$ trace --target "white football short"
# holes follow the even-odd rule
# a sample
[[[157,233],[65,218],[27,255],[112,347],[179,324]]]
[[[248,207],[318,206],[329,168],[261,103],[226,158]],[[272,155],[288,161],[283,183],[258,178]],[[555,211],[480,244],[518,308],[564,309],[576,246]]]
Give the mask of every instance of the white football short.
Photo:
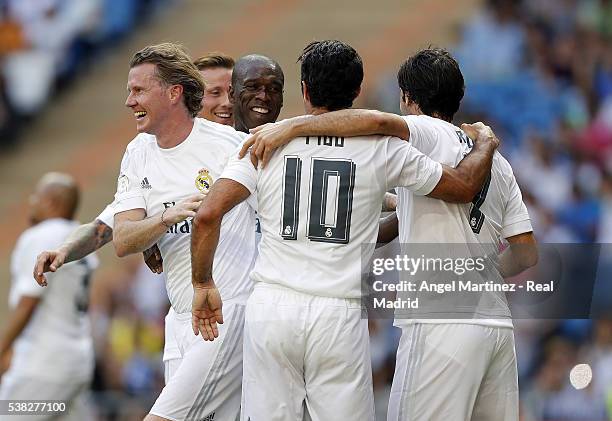
[[[203,421],[236,420],[240,411],[242,372],[242,355],[245,306],[243,297],[224,302],[223,310],[224,316],[224,324],[219,325],[219,337],[212,341],[204,341],[201,336],[194,336],[191,323],[191,313],[178,314],[171,309],[166,317],[164,359],[166,385],[149,413],[174,421],[193,420]]]
[[[518,421],[518,382],[513,329],[472,324],[438,324],[417,323],[402,327],[402,335],[397,353],[396,366],[389,402],[387,421],[448,421]]]
[[[243,387],[242,420],[247,421],[301,420],[310,418],[314,421],[343,420],[354,420],[367,421],[374,420],[374,409],[369,342],[367,319],[363,318],[360,299],[343,299],[314,296],[278,286],[257,283],[247,303],[245,322],[244,372]]]

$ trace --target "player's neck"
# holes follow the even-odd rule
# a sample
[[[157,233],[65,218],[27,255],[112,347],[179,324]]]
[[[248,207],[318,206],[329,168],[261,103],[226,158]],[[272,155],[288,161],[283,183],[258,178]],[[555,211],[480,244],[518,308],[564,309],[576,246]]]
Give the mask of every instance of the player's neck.
[[[412,110],[415,112],[410,112],[409,115],[426,115],[430,117],[442,120],[450,123],[451,121],[451,119],[446,118],[442,116],[437,113],[426,114],[421,111],[420,108],[415,109],[417,110]]]
[[[439,119],[450,123],[453,118],[447,118],[443,116],[436,112],[432,112],[431,114],[426,114],[423,112],[418,104],[412,101],[406,101],[401,104],[400,108],[402,109],[402,113],[406,113],[408,115],[426,115],[430,117]]]
[[[156,133],[156,139],[160,148],[167,149],[175,147],[182,143],[189,135],[193,129],[194,119],[187,115],[174,119],[166,119],[166,123],[162,130]]]
[[[307,114],[313,115],[317,115],[322,114],[329,112],[329,110],[325,108],[319,107],[311,107],[307,112]]]
[[[440,115],[439,114],[434,112],[434,113],[431,114],[431,117],[439,119],[450,123],[451,121],[451,119],[449,119]]]
[[[60,219],[71,220],[70,218],[66,216],[63,212],[53,211],[45,215],[41,218],[37,219],[31,219],[30,221],[30,225],[33,226],[37,225],[43,222],[54,219]]]

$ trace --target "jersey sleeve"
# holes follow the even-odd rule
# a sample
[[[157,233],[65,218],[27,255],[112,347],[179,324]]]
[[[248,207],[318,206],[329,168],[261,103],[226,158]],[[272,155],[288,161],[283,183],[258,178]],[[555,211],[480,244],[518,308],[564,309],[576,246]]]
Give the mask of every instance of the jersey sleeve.
[[[99,220],[112,229],[114,228],[114,215],[115,213],[114,202],[112,203],[107,205],[104,209],[95,219]]]
[[[442,175],[442,168],[441,164],[433,160],[419,151],[409,143],[397,138],[387,138],[385,148],[387,191],[395,187],[405,187],[412,191],[418,195],[426,195],[430,193],[438,183]]]
[[[229,160],[220,177],[233,180],[241,184],[247,188],[251,194],[251,197],[255,197],[257,187],[258,173],[257,169],[255,169],[250,159],[250,150],[243,159],[239,159],[237,151],[230,156]]]
[[[428,121],[415,115],[410,115],[406,116],[402,116],[409,130],[409,137],[408,141],[418,150],[426,154],[430,152],[432,148],[432,144],[435,140],[437,136],[437,132],[432,128]]]
[[[522,199],[522,195],[513,173],[510,173],[508,197],[504,211],[502,222],[502,229],[501,233],[502,237],[507,238],[516,235],[533,231],[529,215],[526,207]],[[508,166],[511,172],[511,169],[508,164]]]
[[[143,159],[138,159],[139,154],[138,151],[126,151],[122,160],[120,172],[117,183],[117,189],[113,205],[115,214],[125,211],[135,209],[146,209],[146,204],[145,199],[139,184],[140,179],[139,174],[139,161],[143,161]]]

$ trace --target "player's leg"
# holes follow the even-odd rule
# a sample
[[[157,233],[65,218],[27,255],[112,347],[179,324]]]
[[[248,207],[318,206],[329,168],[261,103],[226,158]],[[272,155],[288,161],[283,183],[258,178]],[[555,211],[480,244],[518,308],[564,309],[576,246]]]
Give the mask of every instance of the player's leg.
[[[484,377],[495,348],[495,329],[485,326],[465,324],[425,324],[416,324],[403,328],[396,360],[396,367],[390,396],[387,421],[448,420],[470,420],[474,404],[481,382]]]
[[[302,420],[305,392],[303,376],[304,342],[304,319],[305,305],[296,294],[286,289],[257,285],[248,300],[245,322],[243,396],[242,421]]]
[[[242,341],[244,321],[244,305],[236,303],[227,303],[224,307],[225,323],[219,327],[219,338],[211,342],[206,342],[199,336],[194,335],[191,326],[191,313],[177,314],[175,335],[180,348],[184,350],[182,361],[174,373],[169,375],[169,379],[146,419],[148,421],[163,419],[174,421],[195,419],[200,420],[235,419],[240,409],[242,366]]]
[[[471,421],[518,421],[519,417],[518,384],[518,377],[513,330],[509,328],[497,328],[497,346],[488,369],[477,396]]]
[[[305,360],[306,402],[308,412],[313,421],[322,421],[334,419],[374,420],[375,416],[367,319],[362,317],[361,300],[348,300],[320,297],[314,297],[310,307]]]

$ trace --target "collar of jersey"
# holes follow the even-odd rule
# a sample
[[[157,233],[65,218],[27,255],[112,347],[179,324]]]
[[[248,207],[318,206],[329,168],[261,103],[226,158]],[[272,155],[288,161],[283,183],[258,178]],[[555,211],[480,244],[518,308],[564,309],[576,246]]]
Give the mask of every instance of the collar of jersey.
[[[157,149],[163,154],[167,155],[171,155],[175,154],[179,152],[189,144],[192,140],[197,129],[198,124],[197,119],[194,119],[194,123],[191,131],[184,141],[177,145],[173,147],[169,148],[162,148],[157,145]]]

